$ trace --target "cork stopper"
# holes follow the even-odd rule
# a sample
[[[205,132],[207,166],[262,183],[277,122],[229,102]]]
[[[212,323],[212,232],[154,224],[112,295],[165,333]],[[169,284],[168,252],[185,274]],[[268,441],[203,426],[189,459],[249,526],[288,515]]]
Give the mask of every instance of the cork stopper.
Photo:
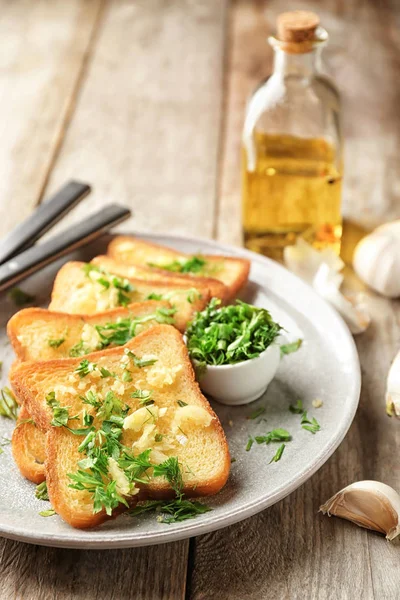
[[[283,44],[285,50],[289,52],[300,53],[307,52],[311,49],[312,43],[316,39],[316,30],[320,22],[318,15],[312,12],[299,10],[280,14],[277,19],[277,37]]]

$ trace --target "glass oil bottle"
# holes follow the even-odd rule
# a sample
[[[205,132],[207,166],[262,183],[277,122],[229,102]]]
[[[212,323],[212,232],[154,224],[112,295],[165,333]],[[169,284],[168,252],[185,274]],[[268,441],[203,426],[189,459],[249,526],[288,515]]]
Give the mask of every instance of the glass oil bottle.
[[[279,15],[277,25],[278,35],[268,39],[275,53],[274,70],[268,80],[257,88],[249,102],[245,119],[242,142],[242,178],[243,228],[245,246],[252,250],[278,259],[282,257],[284,247],[294,243],[299,235],[318,249],[331,247],[339,254],[342,230],[341,209],[342,174],[342,143],[341,139],[339,95],[334,84],[320,72],[320,53],[328,38],[327,33],[319,24],[319,17],[311,12],[295,11]]]

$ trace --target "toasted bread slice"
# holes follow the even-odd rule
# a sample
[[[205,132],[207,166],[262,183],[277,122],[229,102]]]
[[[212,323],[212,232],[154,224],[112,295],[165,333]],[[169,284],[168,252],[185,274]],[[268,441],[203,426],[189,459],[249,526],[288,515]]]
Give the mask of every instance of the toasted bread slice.
[[[39,308],[26,308],[16,313],[9,321],[7,327],[7,332],[17,358],[20,362],[27,361],[48,360],[81,356],[100,349],[122,345],[139,333],[150,327],[160,323],[168,323],[173,324],[173,310],[168,302],[156,301],[146,301],[141,303],[134,303],[125,308],[119,308],[88,316],[55,312]],[[119,322],[120,326],[119,331],[121,335],[109,337],[116,329],[112,327]],[[101,336],[95,326],[110,328],[100,330]]]
[[[190,255],[179,252],[170,248],[158,245],[130,236],[116,236],[108,246],[108,255],[116,261],[139,265],[148,267],[153,266],[159,270],[168,266],[169,270],[180,272],[184,269],[193,269],[189,274],[195,277],[210,277],[220,280],[228,289],[228,296],[231,300],[247,281],[250,268],[250,261],[240,258],[224,256],[196,254]],[[200,258],[200,262],[195,260],[194,264],[190,268],[190,260]]]
[[[31,481],[38,484],[45,480],[45,435],[35,424],[31,418],[27,409],[23,406],[19,414],[16,426],[13,433],[11,445],[14,459],[22,475]]]
[[[92,259],[91,263],[104,268],[108,271],[129,278],[139,278],[148,281],[158,281],[166,284],[173,283],[189,285],[192,287],[208,287],[211,297],[218,297],[224,302],[228,299],[229,291],[227,287],[218,279],[195,276],[189,274],[175,273],[173,272],[119,262],[108,256],[101,255]]]
[[[98,270],[101,268],[86,263],[78,262],[68,262],[59,271],[55,280],[49,310],[74,314],[92,314],[115,308],[124,303],[140,302],[150,299],[169,301],[176,310],[174,317],[176,326],[180,331],[184,330],[196,311],[201,311],[207,304],[210,298],[209,288],[201,286],[194,288],[185,284],[154,282],[138,279],[123,279],[114,274]],[[117,288],[118,285],[125,289]]]
[[[180,464],[184,483],[183,492],[189,496],[202,496],[216,493],[224,486],[229,473],[230,461],[228,448],[224,433],[217,417],[202,394],[196,381],[186,347],[179,332],[171,325],[157,325],[138,335],[124,347],[110,349],[88,355],[83,375],[80,359],[67,359],[21,364],[12,371],[11,384],[17,395],[22,399],[35,422],[44,431],[49,432],[46,437],[46,473],[50,499],[54,508],[64,520],[76,527],[91,527],[107,519],[104,510],[93,515],[93,497],[88,491],[72,489],[69,474],[78,472],[77,462],[85,458],[85,453],[77,450],[83,438],[62,427],[52,427],[53,412],[46,401],[50,392],[62,408],[68,406],[69,414],[79,418],[68,420],[68,426],[74,429],[82,428],[83,409],[95,417],[94,424],[97,430],[102,426],[102,420],[94,407],[81,401],[91,391],[102,404],[107,393],[111,391],[124,405],[129,406],[120,442],[136,455],[150,449],[150,461],[155,464],[163,462],[169,457],[176,457]],[[162,477],[153,477],[150,468],[148,483],[136,483],[141,498],[170,498],[175,495],[169,483]],[[151,391],[153,404],[146,406],[136,397],[131,396],[137,390]],[[138,497],[120,489],[120,493],[130,500]],[[138,361],[147,361],[142,367]],[[130,377],[123,377],[127,370]]]

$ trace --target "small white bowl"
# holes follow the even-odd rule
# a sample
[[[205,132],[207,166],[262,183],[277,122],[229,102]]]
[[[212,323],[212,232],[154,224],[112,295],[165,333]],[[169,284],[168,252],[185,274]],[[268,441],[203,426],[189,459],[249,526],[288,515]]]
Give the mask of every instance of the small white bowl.
[[[223,405],[242,405],[247,404],[257,399],[263,394],[274,377],[279,366],[280,358],[280,348],[281,338],[279,338],[263,352],[258,357],[235,364],[215,366],[211,365],[207,365],[205,373],[200,376],[199,381],[201,389]]]

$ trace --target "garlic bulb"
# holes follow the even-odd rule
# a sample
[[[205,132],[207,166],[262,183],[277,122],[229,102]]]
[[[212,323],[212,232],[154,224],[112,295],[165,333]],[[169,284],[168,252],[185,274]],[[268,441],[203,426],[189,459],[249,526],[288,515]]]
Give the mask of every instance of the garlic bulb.
[[[400,350],[393,361],[391,366],[387,377],[386,394],[386,411],[389,416],[395,416],[400,418]]]
[[[378,228],[360,241],[355,250],[353,260],[353,267],[358,276],[370,287],[381,294],[387,297],[394,298],[400,296],[400,221],[395,221],[384,225]]]
[[[286,247],[284,251],[284,262],[289,269],[308,283],[326,300],[331,303],[340,314],[353,334],[363,333],[370,323],[370,317],[362,295],[358,294],[354,296],[345,296],[339,291],[343,281],[343,276],[340,271],[345,267],[343,262],[330,248],[319,252],[302,239],[298,238],[295,245]]]
[[[400,511],[400,496],[394,489],[387,485],[376,481],[361,481],[350,485],[340,491],[319,508],[323,514],[333,515],[349,520],[359,526],[385,534],[388,540],[392,540],[400,534],[400,525],[399,521]]]

